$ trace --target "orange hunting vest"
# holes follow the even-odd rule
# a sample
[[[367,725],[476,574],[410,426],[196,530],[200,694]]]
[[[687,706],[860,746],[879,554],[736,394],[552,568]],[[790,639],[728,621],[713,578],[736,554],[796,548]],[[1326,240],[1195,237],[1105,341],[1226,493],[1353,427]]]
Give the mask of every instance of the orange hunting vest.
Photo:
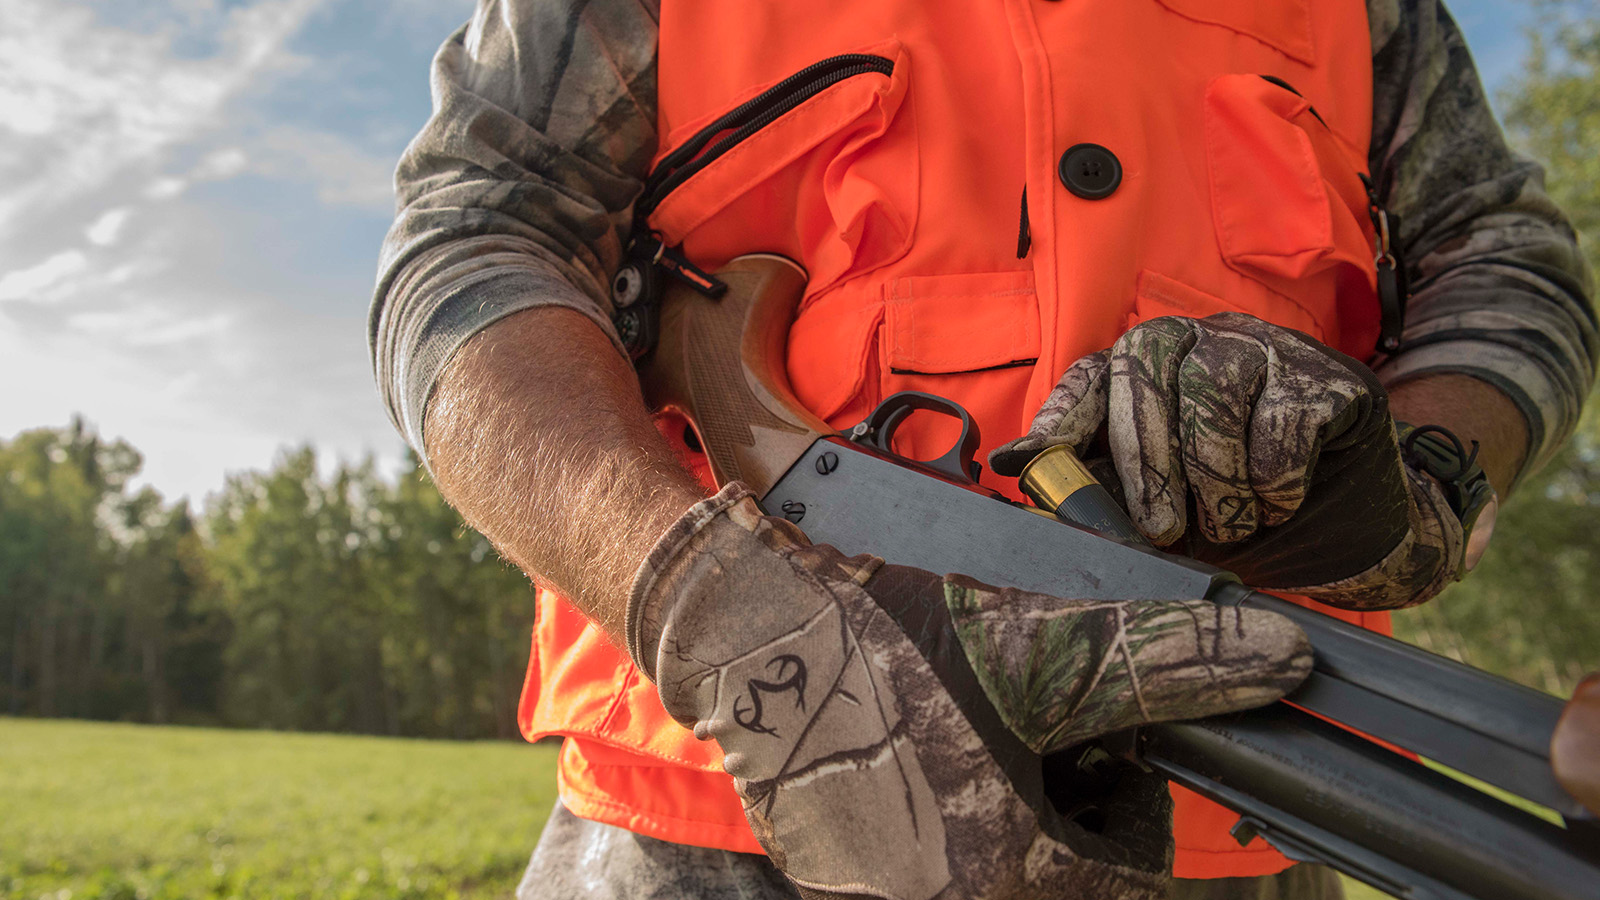
[[[1358,0],[664,0],[659,16],[659,157],[679,170],[676,187],[650,202],[649,225],[708,271],[743,252],[777,251],[801,262],[811,277],[789,340],[789,375],[801,401],[837,428],[858,422],[882,397],[907,388],[931,392],[964,404],[982,427],[981,455],[1023,431],[1065,368],[1147,318],[1239,310],[1306,332],[1363,360],[1371,355],[1378,329],[1372,232],[1363,182],[1371,113],[1371,52],[1365,6]],[[673,842],[759,853],[716,748],[672,721],[626,655],[557,595],[542,590],[519,723],[528,739],[564,734],[558,786],[565,805],[577,815]],[[1237,816],[1176,787],[1176,876],[1211,877],[1271,874],[1290,864],[1258,839],[1242,849],[1226,832]],[[951,441],[936,417],[902,427],[897,450],[929,458]],[[1387,632],[1387,615],[1329,612]],[[662,424],[670,439],[682,436],[682,422]],[[991,486],[1016,496],[1014,484],[995,478]]]

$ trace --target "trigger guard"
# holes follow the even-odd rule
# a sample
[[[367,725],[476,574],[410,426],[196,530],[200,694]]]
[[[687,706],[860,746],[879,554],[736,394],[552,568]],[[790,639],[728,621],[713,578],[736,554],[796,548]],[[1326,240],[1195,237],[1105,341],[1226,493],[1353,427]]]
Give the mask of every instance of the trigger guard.
[[[851,441],[870,447],[886,455],[899,457],[892,449],[893,438],[900,425],[914,411],[936,412],[960,420],[962,424],[961,432],[953,446],[939,457],[928,460],[907,460],[959,482],[976,483],[982,467],[974,458],[981,441],[978,425],[961,405],[945,398],[919,391],[900,391],[886,398],[861,422],[851,428],[847,433]]]

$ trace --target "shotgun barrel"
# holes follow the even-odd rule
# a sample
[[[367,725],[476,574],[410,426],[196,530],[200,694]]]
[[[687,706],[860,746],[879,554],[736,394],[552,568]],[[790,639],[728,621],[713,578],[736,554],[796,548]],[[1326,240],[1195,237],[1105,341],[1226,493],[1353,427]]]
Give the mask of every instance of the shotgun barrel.
[[[1308,633],[1315,654],[1314,673],[1285,703],[1232,716],[1142,728],[1134,749],[1151,768],[1239,813],[1236,837],[1262,836],[1292,858],[1321,861],[1394,895],[1421,900],[1600,900],[1600,831],[1593,814],[1565,790],[1550,768],[1550,742],[1563,708],[1560,700],[1248,588],[1226,572],[1131,541],[1101,502],[1093,505],[1088,527],[1010,503],[971,480],[977,426],[958,405],[926,394],[895,395],[847,434],[836,433],[795,400],[784,369],[787,329],[805,287],[805,272],[780,256],[739,257],[716,274],[730,289],[718,300],[681,287],[667,290],[659,310],[660,344],[641,366],[641,385],[654,408],[678,410],[693,423],[719,483],[738,478],[757,492],[766,511],[795,520],[812,540],[937,572],[959,572],[988,583],[1083,599],[1202,599],[1271,609],[1291,617]],[[916,409],[960,418],[963,435],[944,458],[910,461],[891,453],[894,428]],[[1503,802],[1337,725],[1410,750],[1555,811],[1560,825]],[[1044,760],[1046,778],[1064,763]]]

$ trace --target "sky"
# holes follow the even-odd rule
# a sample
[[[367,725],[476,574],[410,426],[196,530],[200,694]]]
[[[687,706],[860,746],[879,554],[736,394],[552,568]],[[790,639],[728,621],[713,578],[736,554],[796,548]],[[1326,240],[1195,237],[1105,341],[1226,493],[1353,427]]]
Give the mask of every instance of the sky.
[[[127,439],[146,456],[142,480],[168,496],[200,502],[232,472],[267,468],[282,448],[310,441],[329,459],[356,461],[371,453],[392,470],[404,448],[377,401],[365,345],[365,322],[379,245],[392,215],[391,173],[399,153],[428,116],[427,63],[440,42],[471,14],[472,0],[0,0],[0,438],[82,415],[106,437]],[[1452,4],[1491,88],[1515,72],[1531,11],[1519,0],[1461,0]]]

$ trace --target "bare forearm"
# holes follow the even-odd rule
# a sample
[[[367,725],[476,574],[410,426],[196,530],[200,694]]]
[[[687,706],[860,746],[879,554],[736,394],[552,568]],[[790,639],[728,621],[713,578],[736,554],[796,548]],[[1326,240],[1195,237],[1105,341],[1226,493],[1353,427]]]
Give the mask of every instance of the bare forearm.
[[[447,366],[429,402],[425,421],[429,459],[443,495],[514,564],[570,597],[578,608],[620,641],[630,580],[653,543],[703,492],[656,431],[644,406],[633,371],[590,319],[567,309],[539,307],[504,318],[473,337]]]
[[[1468,375],[1434,374],[1408,380],[1390,388],[1391,412],[1397,420],[1416,425],[1437,425],[1447,428],[1469,446],[1473,440],[1480,444],[1478,462],[1501,497],[1506,496],[1514,479],[1525,463],[1528,440],[1528,430],[1519,408],[1508,396],[1488,383]]]

